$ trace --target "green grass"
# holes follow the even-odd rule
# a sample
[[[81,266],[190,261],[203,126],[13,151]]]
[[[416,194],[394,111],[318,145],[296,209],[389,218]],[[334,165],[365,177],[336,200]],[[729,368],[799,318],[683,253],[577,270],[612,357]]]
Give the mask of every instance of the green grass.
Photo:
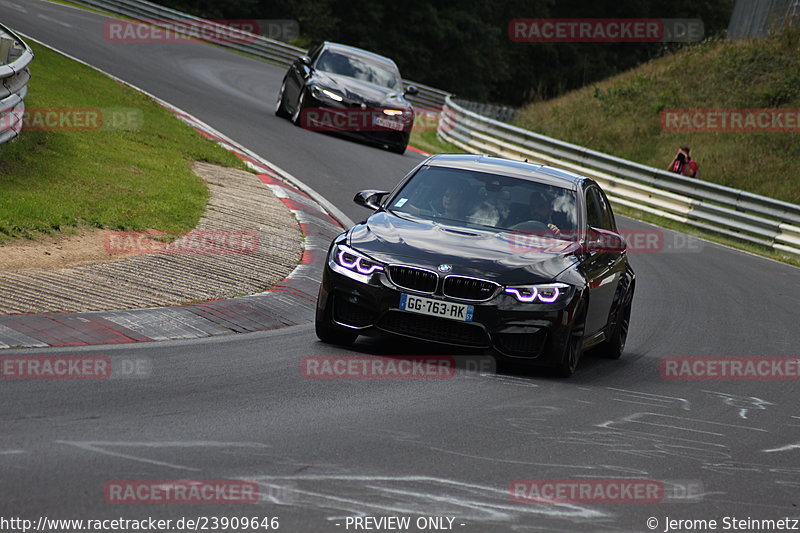
[[[191,171],[191,162],[200,160],[238,168],[246,168],[237,158],[214,143],[206,140],[149,98],[89,68],[32,43],[36,57],[31,66],[32,77],[25,102],[29,111],[45,108],[121,109],[132,113],[137,119],[130,128],[65,131],[24,131],[18,139],[0,149],[0,243],[23,237],[28,238],[85,227],[130,230],[158,229],[170,233],[180,233],[193,229],[207,204],[208,192],[202,180]]]
[[[694,159],[699,162],[701,179],[794,203],[800,203],[800,182],[797,178],[797,163],[800,159],[800,133],[776,132],[694,133],[662,131],[660,111],[678,108],[800,108],[800,35],[794,30],[764,40],[737,42],[710,40],[650,62],[621,75],[583,88],[553,100],[531,104],[520,111],[517,125],[543,134],[658,168],[667,168],[679,145],[690,145]]]
[[[450,143],[441,140],[437,137],[435,129],[427,129],[423,130],[412,130],[409,144],[414,147],[432,154],[441,153],[466,153],[465,151]]]

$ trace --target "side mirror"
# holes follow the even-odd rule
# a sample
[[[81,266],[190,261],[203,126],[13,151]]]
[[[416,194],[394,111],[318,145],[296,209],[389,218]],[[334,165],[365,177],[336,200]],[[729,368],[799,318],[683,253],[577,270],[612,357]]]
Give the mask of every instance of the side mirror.
[[[620,253],[626,251],[626,243],[623,237],[617,233],[612,231],[593,227],[590,227],[587,235],[586,250],[590,253],[598,252],[603,253]]]
[[[356,204],[370,209],[374,211],[381,209],[380,203],[384,196],[388,195],[390,191],[370,190],[364,190],[357,193],[353,199]]]
[[[299,58],[298,59],[299,62],[304,65],[309,66],[311,65],[311,60],[309,56],[305,55],[304,55]]]
[[[406,87],[404,94],[407,95],[413,96],[418,94],[420,92],[419,91],[417,87],[413,85],[410,85]]]

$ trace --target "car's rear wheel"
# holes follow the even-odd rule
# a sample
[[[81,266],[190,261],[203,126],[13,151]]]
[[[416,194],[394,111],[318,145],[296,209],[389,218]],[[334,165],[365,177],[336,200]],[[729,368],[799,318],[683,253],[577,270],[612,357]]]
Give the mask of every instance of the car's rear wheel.
[[[315,331],[318,339],[325,343],[337,345],[348,346],[354,343],[358,335],[358,334],[351,330],[334,326],[328,323],[324,320],[315,320]]]
[[[299,127],[302,127],[302,117],[303,111],[305,107],[305,91],[301,89],[300,95],[294,111],[291,116],[292,123]]]
[[[282,84],[278,95],[275,112],[275,115],[282,118],[289,118],[289,114],[284,102],[284,96],[286,83],[285,80]]]
[[[618,312],[610,338],[597,348],[597,353],[604,358],[613,359],[619,359],[623,354],[628,334],[631,312],[634,288],[632,286],[627,294],[624,302]]]
[[[576,370],[582,354],[582,347],[585,325],[586,307],[581,301],[576,311],[572,326],[564,347],[564,351],[561,360],[555,368],[555,373],[560,377],[570,377]]]

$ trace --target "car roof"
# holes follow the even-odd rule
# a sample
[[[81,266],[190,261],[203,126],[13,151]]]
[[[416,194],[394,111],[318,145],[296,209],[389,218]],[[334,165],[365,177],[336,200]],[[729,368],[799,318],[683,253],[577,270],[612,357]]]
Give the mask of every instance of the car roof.
[[[339,51],[347,53],[350,55],[359,55],[371,58],[372,59],[389,63],[397,68],[395,62],[389,58],[363,49],[347,45],[326,41],[322,44],[324,49]]]
[[[587,181],[593,181],[586,177],[566,170],[550,166],[486,155],[464,154],[438,154],[429,158],[424,164],[432,166],[470,170],[532,180],[537,182],[569,189],[576,189]]]

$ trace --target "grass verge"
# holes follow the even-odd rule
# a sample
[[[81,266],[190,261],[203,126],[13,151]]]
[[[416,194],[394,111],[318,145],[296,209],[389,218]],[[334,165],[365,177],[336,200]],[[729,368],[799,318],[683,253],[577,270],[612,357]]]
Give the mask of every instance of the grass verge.
[[[79,64],[35,43],[30,43],[36,56],[31,66],[32,77],[26,99],[27,117],[32,126],[55,110],[59,119],[101,116],[100,127],[70,130],[59,126],[48,131],[27,128],[17,140],[0,149],[0,243],[23,237],[27,238],[84,227],[130,230],[156,229],[170,233],[182,233],[195,227],[206,205],[208,192],[201,179],[191,171],[190,163],[197,160],[243,169],[245,165],[232,154],[201,136],[151,99],[86,66]]]
[[[435,130],[427,129],[422,131],[413,130],[411,135],[409,144],[414,147],[432,154],[441,153],[466,153],[465,151],[450,143],[440,140],[437,136]]]
[[[620,75],[591,85],[552,100],[532,104],[522,109],[516,121],[519,126],[549,136],[658,168],[667,168],[679,145],[690,145],[694,159],[700,164],[700,179],[794,203],[800,203],[800,180],[796,179],[797,162],[800,158],[800,130],[781,132],[754,131],[714,132],[664,131],[661,115],[664,110],[782,108],[796,112],[800,105],[800,32],[788,30],[783,33],[755,41],[708,40],[647,63]]]

